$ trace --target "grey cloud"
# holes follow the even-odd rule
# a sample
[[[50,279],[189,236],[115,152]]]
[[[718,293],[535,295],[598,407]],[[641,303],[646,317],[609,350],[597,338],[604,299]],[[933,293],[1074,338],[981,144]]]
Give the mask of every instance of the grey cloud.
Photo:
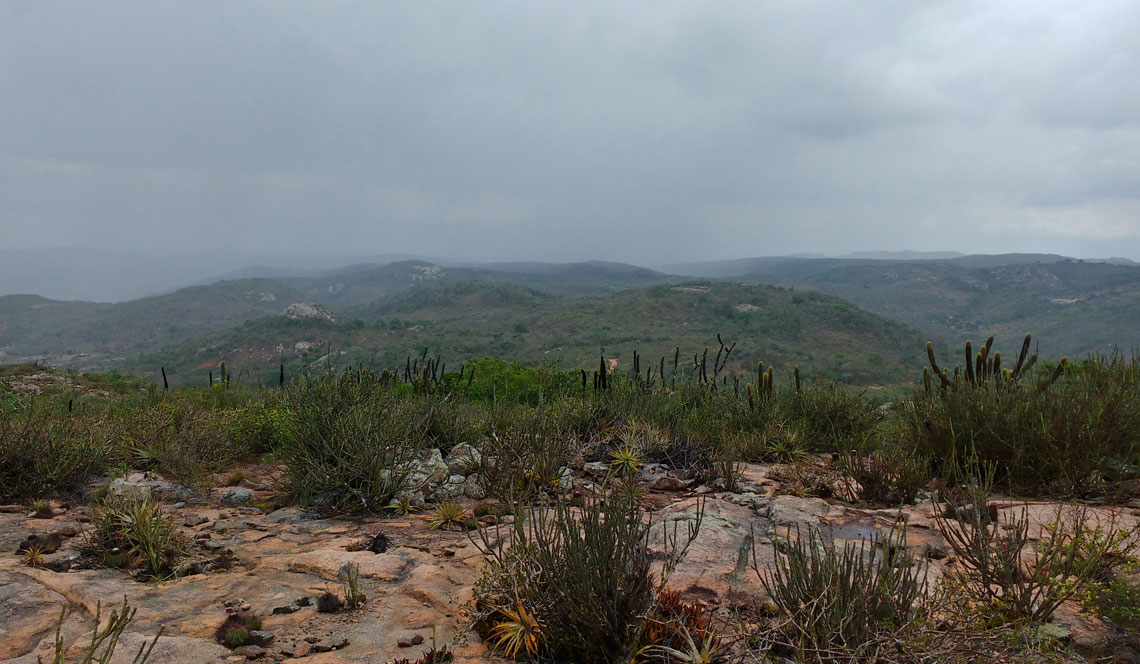
[[[492,259],[612,259],[653,262],[804,251],[839,252],[874,249],[1039,250],[1102,256],[1140,244],[1140,77],[1140,7],[1128,2],[1048,3],[933,2],[919,3],[726,2],[713,4],[670,1],[650,3],[371,3],[228,2],[6,3],[0,9],[0,249],[68,245],[114,246],[144,251],[352,254],[407,252]]]

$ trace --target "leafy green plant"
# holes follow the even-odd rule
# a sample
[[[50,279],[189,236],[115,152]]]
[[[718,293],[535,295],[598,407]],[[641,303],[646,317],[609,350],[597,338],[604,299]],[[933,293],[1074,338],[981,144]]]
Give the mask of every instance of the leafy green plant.
[[[344,605],[347,610],[353,610],[364,605],[366,600],[366,596],[362,590],[359,575],[359,567],[353,563],[348,563],[341,568],[338,573],[338,577],[341,582]]]
[[[767,460],[782,463],[791,463],[804,458],[809,454],[801,433],[798,429],[790,428],[785,428],[768,440],[764,455]]]
[[[445,501],[436,505],[432,510],[429,516],[429,525],[431,529],[452,530],[462,529],[470,517],[466,508],[454,501]]]
[[[1126,630],[1140,630],[1140,581],[1133,577],[1124,577],[1103,581],[1094,581],[1079,595],[1082,604]]]
[[[31,567],[39,567],[43,565],[45,558],[45,553],[43,548],[39,546],[33,545],[24,549],[20,564]]]
[[[621,475],[632,475],[639,471],[642,465],[642,460],[641,453],[636,444],[626,443],[611,452],[610,455],[609,465],[613,471]]]
[[[154,502],[146,499],[114,499],[105,503],[97,509],[92,521],[92,529],[87,533],[85,547],[110,567],[118,567],[127,562],[138,563],[150,577],[163,577],[171,574],[172,566],[184,553],[184,544],[171,515]]]

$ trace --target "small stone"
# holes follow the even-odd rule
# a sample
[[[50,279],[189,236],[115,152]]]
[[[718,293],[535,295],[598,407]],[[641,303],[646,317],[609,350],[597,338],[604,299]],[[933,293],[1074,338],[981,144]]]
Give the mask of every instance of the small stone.
[[[175,571],[175,575],[181,577],[198,575],[205,572],[205,563],[201,561],[196,561],[179,566]]]
[[[249,611],[252,609],[252,605],[250,603],[246,602],[241,604],[240,609],[243,611]]]
[[[237,648],[233,651],[235,655],[242,655],[251,659],[257,659],[262,657],[267,653],[263,647],[255,645],[245,645]]]
[[[334,633],[328,637],[320,640],[313,644],[313,650],[317,652],[326,652],[341,649],[348,645],[348,640],[342,635]]]
[[[287,605],[283,606],[274,607],[271,611],[271,615],[277,615],[290,614],[294,613],[300,609],[294,605]]]
[[[674,477],[666,476],[656,479],[649,488],[660,491],[681,491],[688,487],[688,483]]]
[[[482,460],[482,455],[475,447],[467,443],[461,443],[453,446],[446,460],[446,463],[451,474],[459,474],[466,475],[478,469]]]
[[[424,638],[421,634],[417,634],[412,637],[411,641],[413,645],[419,645],[424,642]]]
[[[573,488],[573,470],[567,467],[561,468],[557,482],[557,490],[561,493],[565,493],[571,491]]]
[[[444,482],[450,474],[449,468],[443,459],[439,450],[434,448],[420,450],[419,457],[413,462],[410,476],[413,484],[419,484],[425,482],[432,484],[438,484]]]
[[[486,492],[478,473],[472,473],[466,477],[464,484],[464,496],[477,500],[486,497]]]
[[[589,462],[583,465],[583,471],[590,475],[598,477],[603,477],[609,474],[611,469],[610,469],[609,465],[603,462]]]
[[[319,613],[334,613],[340,610],[343,605],[343,601],[335,594],[326,591],[317,599],[317,609]]]
[[[77,564],[81,558],[81,554],[77,551],[69,550],[60,551],[44,556],[43,567],[55,572],[66,572],[71,570],[73,566]]]
[[[401,648],[409,648],[413,646],[412,640],[408,638],[401,638],[397,640],[397,646]]]
[[[249,632],[248,643],[260,646],[266,646],[273,642],[275,636],[273,632],[265,630],[253,630]]]
[[[208,523],[210,521],[207,517],[200,515],[196,515],[187,518],[184,522],[184,526],[192,528]]]
[[[247,503],[253,499],[253,492],[247,489],[241,488],[228,491],[222,498],[220,502],[224,505],[234,507]]]
[[[947,558],[948,554],[946,550],[939,546],[928,543],[924,547],[924,553],[925,557],[931,560],[943,560]]]

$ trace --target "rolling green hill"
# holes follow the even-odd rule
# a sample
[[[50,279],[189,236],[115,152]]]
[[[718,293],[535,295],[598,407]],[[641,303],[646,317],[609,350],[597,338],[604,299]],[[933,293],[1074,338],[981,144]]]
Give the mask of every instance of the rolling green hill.
[[[713,343],[717,332],[738,344],[731,367],[744,372],[760,359],[783,368],[799,363],[808,373],[860,385],[903,382],[922,366],[919,354],[927,337],[942,346],[996,334],[1000,347],[1015,346],[1025,332],[1034,332],[1044,358],[1140,346],[1140,266],[1081,262],[1053,256],[1009,255],[926,260],[789,258],[733,261],[717,269],[764,268],[764,273],[700,283],[631,265],[600,262],[561,264],[517,263],[445,268],[422,260],[358,266],[313,275],[235,279],[121,303],[64,302],[26,295],[0,297],[0,363],[32,361],[81,370],[123,369],[150,376],[165,365],[177,381],[200,381],[220,360],[263,376],[282,362],[295,369],[318,360],[333,364],[364,362],[393,366],[427,347],[456,364],[468,358],[490,356],[592,369],[602,353],[626,367],[635,349],[654,360],[680,346],[688,355]],[[305,307],[283,316],[295,304],[319,305],[325,309]]]
[[[632,265],[596,262],[569,264],[507,264],[484,267],[445,268],[421,261],[405,261],[381,265],[364,265],[307,277],[244,278],[185,288],[169,293],[114,304],[104,303],[56,301],[36,296],[15,295],[0,297],[0,362],[41,361],[54,365],[83,369],[115,368],[128,358],[240,325],[247,321],[283,313],[292,303],[317,303],[339,314],[358,310],[364,315],[375,302],[433,284],[480,282],[542,288],[546,297],[597,295],[676,278]]]
[[[855,303],[868,310],[905,323],[933,337],[946,340],[983,339],[993,333],[1013,346],[1027,332],[1032,332],[1041,345],[1042,356],[1078,356],[1098,352],[1111,352],[1116,346],[1127,352],[1140,345],[1140,267],[1072,261],[1012,264],[989,267],[969,267],[953,261],[918,261],[885,265],[857,265],[832,269],[805,280],[806,284]]]
[[[455,366],[467,359],[488,356],[592,370],[601,355],[618,361],[620,370],[628,369],[634,349],[655,364],[679,345],[688,359],[714,342],[718,331],[728,343],[737,342],[728,370],[750,373],[761,358],[786,374],[797,363],[808,377],[817,376],[857,385],[897,383],[912,377],[920,362],[924,339],[906,326],[878,317],[830,295],[766,286],[702,282],[631,289],[607,296],[572,299],[557,298],[525,286],[477,281],[429,284],[353,310],[354,317],[337,323],[321,320],[290,320],[278,315],[170,346],[127,362],[128,368],[145,373],[163,365],[179,381],[202,382],[208,369],[224,359],[231,368],[243,368],[268,379],[281,362],[295,371],[307,363],[402,366],[406,356],[428,349]]]

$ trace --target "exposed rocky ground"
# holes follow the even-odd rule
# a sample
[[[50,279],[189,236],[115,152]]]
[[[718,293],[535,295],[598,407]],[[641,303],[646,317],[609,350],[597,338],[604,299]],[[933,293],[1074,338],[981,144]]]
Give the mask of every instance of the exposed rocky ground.
[[[272,497],[271,474],[261,467],[249,469],[240,485],[216,488],[203,495],[140,473],[111,483],[111,493],[136,493],[162,500],[173,514],[192,551],[173,580],[140,582],[125,570],[94,568],[80,550],[93,513],[91,506],[59,504],[33,515],[23,506],[0,507],[0,643],[0,663],[49,661],[61,608],[71,608],[61,630],[68,644],[87,640],[99,605],[105,612],[122,605],[124,597],[139,610],[112,661],[129,663],[140,643],[164,629],[150,661],[175,664],[214,662],[388,662],[402,658],[416,659],[434,643],[450,647],[457,662],[501,662],[468,626],[463,607],[470,599],[484,557],[473,533],[432,529],[425,514],[325,518],[291,507],[262,512]],[[737,492],[718,491],[650,467],[642,472],[656,520],[667,523],[694,519],[699,500],[706,500],[702,530],[669,585],[721,614],[762,601],[762,586],[751,567],[753,538],[761,568],[774,559],[771,534],[798,527],[821,526],[836,539],[857,540],[891,531],[900,511],[860,509],[840,502],[785,494],[770,465],[748,465]],[[1116,654],[1120,661],[1139,661],[1137,638],[1115,632],[1072,602],[1061,610],[1058,619],[1080,650]],[[934,579],[954,562],[932,521],[932,504],[921,502],[900,512],[909,526],[907,545],[916,558],[929,564]],[[339,571],[350,562],[358,567],[366,603],[360,609],[321,613],[316,600],[327,590],[340,591]],[[218,643],[217,630],[230,613],[260,617],[259,644],[232,650]],[[28,566],[16,551],[33,534],[53,545],[40,566]],[[1029,506],[1035,524],[1047,523],[1053,515],[1049,504]],[[1137,528],[1139,510],[1119,510],[1120,526]],[[576,472],[573,481],[579,488],[591,482],[588,472]],[[471,508],[489,500],[461,498]],[[498,520],[488,514],[484,525]]]

